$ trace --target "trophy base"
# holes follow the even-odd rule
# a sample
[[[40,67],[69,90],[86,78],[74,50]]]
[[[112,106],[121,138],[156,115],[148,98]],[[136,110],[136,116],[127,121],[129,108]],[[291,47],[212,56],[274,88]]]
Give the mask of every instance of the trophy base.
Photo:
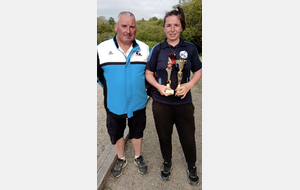
[[[174,94],[174,90],[166,90],[164,91],[168,94]]]

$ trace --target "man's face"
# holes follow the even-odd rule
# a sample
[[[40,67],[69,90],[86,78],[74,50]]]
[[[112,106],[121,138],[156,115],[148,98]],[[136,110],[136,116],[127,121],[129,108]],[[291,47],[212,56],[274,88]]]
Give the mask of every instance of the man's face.
[[[124,14],[119,18],[119,22],[115,24],[115,31],[116,31],[118,35],[117,34],[118,44],[119,42],[123,44],[130,45],[134,39],[136,34],[136,23],[134,17],[132,17],[126,14]]]

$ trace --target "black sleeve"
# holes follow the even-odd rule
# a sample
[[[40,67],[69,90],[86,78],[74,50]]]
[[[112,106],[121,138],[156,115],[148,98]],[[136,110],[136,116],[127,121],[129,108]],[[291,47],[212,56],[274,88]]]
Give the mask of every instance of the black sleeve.
[[[97,52],[97,83],[98,83],[102,86],[103,86],[103,82],[104,78],[103,74],[103,70],[100,66],[100,62],[99,57]]]

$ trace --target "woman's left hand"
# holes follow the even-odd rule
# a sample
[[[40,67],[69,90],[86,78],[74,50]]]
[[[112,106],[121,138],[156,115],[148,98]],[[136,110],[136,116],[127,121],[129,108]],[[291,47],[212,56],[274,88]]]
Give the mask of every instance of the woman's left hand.
[[[181,99],[183,99],[189,91],[191,88],[189,84],[190,83],[183,83],[185,84],[181,84],[179,88],[174,91],[176,91],[176,95],[178,96],[182,96]]]
[[[175,90],[177,95],[181,96],[182,94],[182,98],[180,99],[183,99],[191,88],[202,78],[202,67],[201,69],[197,70],[199,71],[193,72],[193,76],[191,80],[189,82],[182,84],[181,84],[179,88]]]

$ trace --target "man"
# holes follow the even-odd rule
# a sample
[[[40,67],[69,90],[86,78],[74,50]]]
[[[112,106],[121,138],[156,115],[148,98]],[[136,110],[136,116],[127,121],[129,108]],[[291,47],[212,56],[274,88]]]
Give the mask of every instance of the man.
[[[97,47],[97,82],[103,87],[104,97],[104,104],[107,114],[107,127],[111,142],[113,144],[118,156],[117,162],[111,172],[114,177],[118,177],[122,174],[122,170],[127,164],[124,152],[125,141],[123,136],[126,125],[126,118],[128,118],[129,134],[129,138],[132,142],[135,154],[135,158],[134,162],[141,174],[147,173],[148,169],[141,155],[143,133],[146,123],[146,118],[145,109],[147,101],[147,95],[145,85],[145,70],[150,50],[148,45],[140,41],[135,39],[136,31],[136,23],[134,15],[130,12],[125,11],[120,13],[115,24],[115,30],[118,34],[112,38],[101,43]]]

